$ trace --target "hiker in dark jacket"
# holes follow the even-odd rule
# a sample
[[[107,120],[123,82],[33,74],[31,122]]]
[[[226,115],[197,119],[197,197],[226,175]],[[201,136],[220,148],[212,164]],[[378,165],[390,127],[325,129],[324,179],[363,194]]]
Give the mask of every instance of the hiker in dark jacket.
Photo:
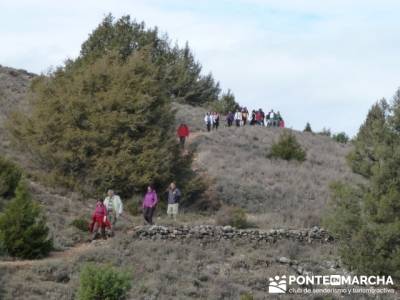
[[[234,114],[230,111],[229,111],[226,119],[228,127],[231,127],[233,123],[234,119]]]
[[[176,218],[178,214],[179,204],[181,197],[181,193],[179,189],[177,188],[175,183],[171,183],[168,190],[168,198],[167,215],[176,220]]]
[[[265,126],[265,120],[264,122],[265,116],[265,115],[264,111],[260,108],[260,112],[261,124],[263,126]]]
[[[254,109],[251,114],[251,118],[250,125],[255,125],[256,123],[256,113]]]

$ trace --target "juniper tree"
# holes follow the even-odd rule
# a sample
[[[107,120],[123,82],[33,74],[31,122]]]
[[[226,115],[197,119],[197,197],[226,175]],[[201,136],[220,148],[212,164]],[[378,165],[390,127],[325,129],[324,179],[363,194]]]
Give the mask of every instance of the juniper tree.
[[[49,237],[49,230],[46,224],[46,220],[38,204],[32,200],[23,180],[21,180],[16,189],[15,198],[8,203],[4,211],[0,216],[0,239],[8,254],[12,256],[29,259],[43,257],[47,255],[52,250],[52,241]]]
[[[307,122],[305,127],[303,131],[306,132],[308,132],[312,133],[313,132],[311,126],[309,122]]]

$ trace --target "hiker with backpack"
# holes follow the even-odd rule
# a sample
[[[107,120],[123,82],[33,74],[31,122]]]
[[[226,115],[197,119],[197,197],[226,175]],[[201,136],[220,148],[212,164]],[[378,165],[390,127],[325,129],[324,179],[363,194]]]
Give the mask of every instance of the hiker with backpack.
[[[204,118],[204,121],[206,125],[207,131],[209,132],[211,131],[212,119],[212,115],[211,117],[210,112],[207,112],[207,113]]]
[[[168,198],[167,215],[175,220],[176,220],[178,214],[179,204],[181,197],[181,191],[177,188],[175,183],[173,182],[169,185],[168,192]]]
[[[234,116],[234,120],[235,120],[236,127],[240,127],[242,120],[242,113],[238,110],[236,110],[236,112]]]
[[[104,201],[103,203],[107,210],[107,217],[113,226],[112,230],[112,234],[114,233],[113,229],[118,219],[122,214],[123,210],[123,205],[120,197],[114,193],[115,192],[111,189],[107,191],[107,196]]]
[[[248,117],[249,113],[248,115],[248,111],[246,107],[245,106],[242,110],[242,122],[243,126],[246,126]]]
[[[180,144],[182,148],[184,148],[186,139],[189,135],[189,127],[185,124],[182,123],[178,128],[177,133],[178,136],[180,140]]]
[[[260,108],[259,112],[260,110],[260,114],[261,124],[259,125],[265,126],[265,121],[264,123],[265,115],[264,111]]]
[[[259,109],[255,114],[256,124],[260,126],[262,125],[262,117],[261,112]]]
[[[230,111],[229,110],[227,117],[226,116],[227,126],[230,127],[231,127],[233,123],[234,119],[234,114]]]
[[[254,109],[251,114],[250,121],[250,125],[252,125],[252,126],[256,124],[256,113]]]
[[[144,219],[147,224],[153,225],[153,217],[158,201],[157,193],[152,185],[148,185],[147,191],[144,197],[142,206]]]
[[[100,199],[96,201],[96,206],[94,211],[92,215],[92,221],[89,227],[90,232],[93,234],[92,239],[93,240],[95,240],[100,230],[100,233],[103,239],[106,239],[106,227],[112,229],[112,225],[111,224],[107,218],[107,211],[106,207],[101,199]]]

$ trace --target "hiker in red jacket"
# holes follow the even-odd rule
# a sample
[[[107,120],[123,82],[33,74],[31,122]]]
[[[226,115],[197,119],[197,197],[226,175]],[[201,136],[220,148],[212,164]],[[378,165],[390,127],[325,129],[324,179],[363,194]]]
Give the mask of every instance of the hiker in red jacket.
[[[180,140],[181,147],[184,148],[186,138],[189,136],[189,129],[187,125],[185,124],[181,124],[178,129],[177,132],[178,135]]]
[[[102,200],[97,200],[96,205],[96,207],[92,215],[92,221],[90,225],[90,232],[94,234],[92,239],[93,241],[96,237],[98,233],[98,232],[100,228],[102,238],[105,239],[106,237],[105,231],[106,227],[107,227],[111,228],[111,224],[107,218],[107,210]]]

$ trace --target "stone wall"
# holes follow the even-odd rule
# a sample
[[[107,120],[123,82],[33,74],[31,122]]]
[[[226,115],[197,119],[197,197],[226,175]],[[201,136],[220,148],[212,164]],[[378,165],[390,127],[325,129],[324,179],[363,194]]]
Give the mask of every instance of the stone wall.
[[[253,229],[247,229],[241,230],[228,226],[196,225],[198,226],[166,226],[155,225],[151,226],[140,226],[135,228],[134,235],[134,239],[152,239],[175,240],[195,239],[214,240],[239,240],[260,241],[264,241],[269,243],[273,243],[279,240],[287,239],[307,243],[330,243],[334,241],[333,237],[325,230],[319,227],[315,227],[308,229],[291,230],[281,229],[265,231]]]

